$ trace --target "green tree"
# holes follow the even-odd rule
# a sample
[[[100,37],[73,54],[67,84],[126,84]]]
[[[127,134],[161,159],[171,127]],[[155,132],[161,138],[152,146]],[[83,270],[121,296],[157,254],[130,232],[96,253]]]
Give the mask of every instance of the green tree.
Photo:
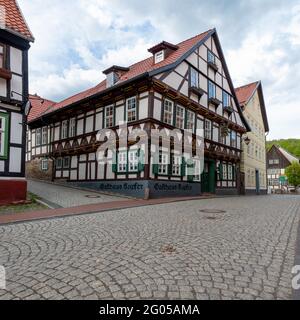
[[[293,162],[290,166],[286,168],[285,173],[288,179],[290,185],[293,185],[295,188],[296,190],[300,185],[300,164],[297,162]]]

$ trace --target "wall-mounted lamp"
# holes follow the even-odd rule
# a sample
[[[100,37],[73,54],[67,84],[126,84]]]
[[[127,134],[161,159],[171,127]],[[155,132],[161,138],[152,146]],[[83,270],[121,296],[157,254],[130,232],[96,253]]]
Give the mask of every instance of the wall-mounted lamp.
[[[248,146],[250,144],[251,140],[247,135],[244,139],[245,144]]]

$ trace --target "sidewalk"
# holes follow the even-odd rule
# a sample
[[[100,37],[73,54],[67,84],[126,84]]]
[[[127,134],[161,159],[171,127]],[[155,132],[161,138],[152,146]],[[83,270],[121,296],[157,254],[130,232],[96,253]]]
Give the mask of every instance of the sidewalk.
[[[197,200],[206,199],[212,199],[217,197],[215,196],[198,196],[196,197],[186,197],[166,198],[158,199],[142,200],[134,199],[117,201],[85,205],[67,208],[52,209],[39,211],[34,211],[22,213],[10,214],[6,214],[0,215],[0,225],[30,221],[55,218],[60,218],[70,216],[103,212],[131,208],[146,206],[176,202],[181,201]]]

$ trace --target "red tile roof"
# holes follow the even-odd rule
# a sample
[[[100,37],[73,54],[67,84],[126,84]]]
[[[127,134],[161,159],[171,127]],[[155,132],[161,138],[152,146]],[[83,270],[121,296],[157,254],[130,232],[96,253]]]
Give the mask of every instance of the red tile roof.
[[[241,106],[248,102],[250,98],[251,98],[259,83],[259,81],[254,82],[235,89],[236,95]]]
[[[55,102],[45,99],[37,95],[29,95],[29,99],[31,103],[32,107],[29,114],[28,118],[28,122],[29,122],[39,117],[55,104]]]
[[[0,21],[1,27],[6,29],[8,31],[16,34],[30,41],[34,41],[34,38],[27,24],[19,6],[16,0],[0,0]]]
[[[209,30],[205,32],[179,43],[178,45],[178,49],[170,54],[166,59],[159,63],[155,64],[152,56],[146,59],[141,61],[134,64],[129,67],[129,71],[124,73],[121,77],[118,83],[125,82],[123,81],[129,80],[144,73],[153,71],[165,66],[167,66],[175,62],[191,49],[195,45],[206,37],[213,30]],[[50,109],[46,110],[45,114],[48,114],[56,110],[63,108],[72,104],[101,92],[106,89],[106,79],[96,86],[92,88],[79,93],[56,104]],[[38,117],[31,117],[32,120]]]

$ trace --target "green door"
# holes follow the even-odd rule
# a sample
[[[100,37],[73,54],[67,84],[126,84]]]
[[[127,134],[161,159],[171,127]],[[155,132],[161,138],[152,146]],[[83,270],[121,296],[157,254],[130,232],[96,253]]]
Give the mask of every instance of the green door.
[[[215,193],[215,172],[216,166],[214,161],[205,161],[204,168],[204,170],[202,174],[201,181],[202,189],[202,193]]]

